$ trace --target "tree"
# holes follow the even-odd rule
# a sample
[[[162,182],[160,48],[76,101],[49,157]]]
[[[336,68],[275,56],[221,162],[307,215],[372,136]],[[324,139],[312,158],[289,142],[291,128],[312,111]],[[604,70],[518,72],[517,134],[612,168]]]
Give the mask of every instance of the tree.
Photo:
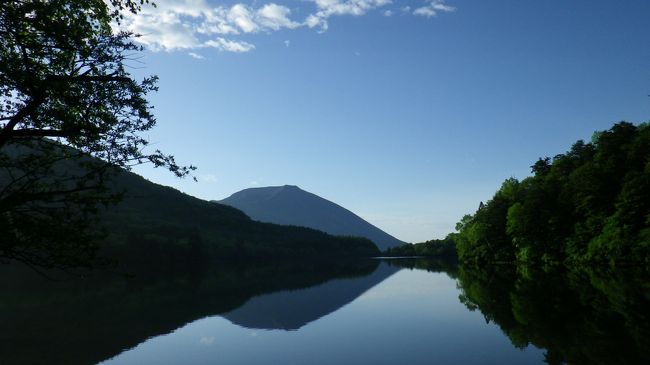
[[[544,158],[539,158],[531,167],[532,173],[537,176],[545,176],[550,172],[551,168],[550,160],[549,156]]]
[[[114,31],[113,25],[119,24],[125,12],[137,13],[148,0],[86,0],[10,0],[0,2],[0,233],[0,259],[16,259],[33,265],[51,267],[75,267],[88,265],[95,256],[97,233],[90,229],[92,217],[100,204],[107,204],[119,198],[119,192],[112,189],[107,183],[114,172],[145,162],[168,169],[178,177],[187,176],[194,168],[177,165],[173,157],[159,151],[145,152],[147,141],[141,134],[157,124],[146,96],[157,89],[155,76],[138,81],[128,72],[128,64],[142,48],[133,42],[134,34]]]

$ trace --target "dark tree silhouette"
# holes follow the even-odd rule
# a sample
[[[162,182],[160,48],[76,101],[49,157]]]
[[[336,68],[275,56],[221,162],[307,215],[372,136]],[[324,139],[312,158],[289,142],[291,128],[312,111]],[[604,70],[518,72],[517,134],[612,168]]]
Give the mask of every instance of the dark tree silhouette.
[[[147,162],[167,169],[179,177],[188,175],[193,167],[178,166],[173,157],[160,151],[146,152],[147,142],[141,134],[157,124],[145,95],[157,89],[155,76],[138,81],[127,71],[127,64],[143,49],[131,41],[136,35],[125,32],[114,32],[112,24],[119,24],[125,12],[137,13],[148,1],[112,0],[107,4],[102,0],[0,1],[0,259],[16,259],[32,265],[50,267],[74,267],[91,265],[95,254],[97,232],[90,229],[92,218],[99,204],[106,204],[119,198],[119,192],[111,189],[107,182],[116,170]]]

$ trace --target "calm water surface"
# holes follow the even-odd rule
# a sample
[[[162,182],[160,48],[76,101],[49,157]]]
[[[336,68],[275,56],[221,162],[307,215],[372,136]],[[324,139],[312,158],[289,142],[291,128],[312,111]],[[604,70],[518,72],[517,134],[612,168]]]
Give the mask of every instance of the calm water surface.
[[[646,275],[635,271],[596,273],[590,271],[570,272],[544,272],[513,268],[461,269],[430,261],[406,261],[337,263],[237,264],[204,271],[171,273],[165,276],[143,275],[137,280],[96,279],[83,281],[46,282],[19,272],[0,275],[0,289],[13,295],[0,299],[0,364],[191,364],[627,364],[650,364],[649,282]]]
[[[168,334],[153,338],[101,364],[338,364],[543,364],[543,351],[533,347],[516,349],[495,324],[487,323],[480,312],[470,312],[459,300],[460,291],[455,280],[446,274],[409,269],[390,271],[386,263],[376,270],[386,272],[385,279],[368,288],[352,301],[319,318],[313,318],[299,327],[287,329],[293,311],[310,310],[304,306],[315,305],[338,294],[337,289],[344,291],[347,286],[364,278],[334,280],[319,288],[264,295],[256,298],[258,310],[249,312],[245,321],[230,320],[230,314],[211,316],[194,321]],[[290,311],[277,311],[277,302],[283,303]],[[277,328],[269,328],[274,322]]]

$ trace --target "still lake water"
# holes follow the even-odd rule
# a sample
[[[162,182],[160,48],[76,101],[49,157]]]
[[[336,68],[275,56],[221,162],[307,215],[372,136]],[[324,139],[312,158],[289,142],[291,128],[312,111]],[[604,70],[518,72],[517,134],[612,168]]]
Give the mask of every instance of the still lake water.
[[[650,359],[648,281],[640,273],[557,273],[521,271],[514,268],[468,271],[431,262],[413,260],[338,264],[240,265],[207,272],[148,278],[141,281],[112,280],[86,283],[49,283],[35,291],[25,290],[39,279],[0,282],[5,290],[13,288],[19,295],[0,301],[0,320],[3,330],[0,358],[2,364],[190,364],[565,364],[647,364]]]

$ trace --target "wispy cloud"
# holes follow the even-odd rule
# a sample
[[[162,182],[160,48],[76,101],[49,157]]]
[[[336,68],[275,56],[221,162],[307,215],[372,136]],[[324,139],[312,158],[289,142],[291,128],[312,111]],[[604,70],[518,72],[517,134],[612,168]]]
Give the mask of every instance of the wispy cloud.
[[[413,12],[414,15],[418,15],[427,17],[431,17],[436,15],[442,12],[452,12],[456,10],[455,7],[450,6],[445,4],[443,0],[427,0],[428,5],[416,8]]]
[[[257,12],[257,21],[261,27],[271,30],[278,30],[284,28],[293,29],[299,27],[301,24],[297,22],[290,20],[291,10],[284,6],[278,5],[274,3],[270,3],[261,7]]]
[[[120,27],[140,35],[136,40],[154,51],[196,50],[204,48],[213,48],[227,52],[244,53],[255,49],[255,45],[241,39],[257,33],[267,34],[285,29],[311,28],[323,33],[329,29],[329,19],[334,16],[361,16],[379,8],[384,8],[381,14],[389,17],[395,11],[385,8],[392,4],[394,0],[305,0],[311,4],[294,10],[303,15],[299,16],[287,6],[271,2],[261,4],[256,1],[251,5],[236,3],[232,5],[222,5],[206,0],[157,0],[156,7],[144,6],[138,15],[128,14]],[[444,0],[424,0],[426,5],[415,9],[412,14],[430,17],[441,12],[449,12],[456,9],[445,4]],[[199,59],[204,57],[194,52],[188,52],[190,56]],[[410,12],[411,8],[407,6],[401,9]]]
[[[306,25],[311,28],[318,27],[323,32],[328,29],[328,18],[335,15],[347,15],[360,16],[365,14],[369,11],[392,3],[392,0],[311,0],[317,5],[317,11],[314,13],[309,15],[305,21]]]
[[[202,60],[206,58],[205,57],[199,54],[192,52],[190,52],[187,54],[193,58]]]
[[[204,44],[205,47],[210,47],[225,51],[238,53],[247,52],[255,48],[253,44],[241,41],[228,40],[220,37],[218,37],[215,39],[206,41]]]

